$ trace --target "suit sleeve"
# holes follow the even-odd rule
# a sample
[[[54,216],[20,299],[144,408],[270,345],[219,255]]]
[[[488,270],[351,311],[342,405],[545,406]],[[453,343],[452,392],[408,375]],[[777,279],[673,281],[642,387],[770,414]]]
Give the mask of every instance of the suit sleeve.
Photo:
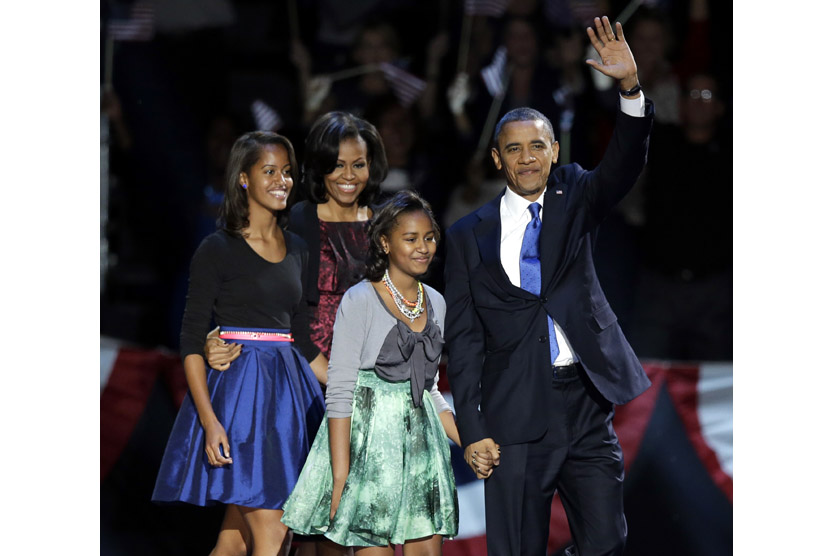
[[[618,109],[615,129],[601,162],[593,171],[587,172],[582,176],[586,179],[584,193],[594,225],[598,225],[606,218],[613,208],[631,189],[645,166],[648,149],[648,143],[654,115],[654,107],[652,102],[646,99],[645,117],[630,116]]]
[[[447,256],[445,266],[446,333],[448,356],[447,373],[452,393],[460,435],[464,446],[488,437],[483,416],[479,410],[481,398],[480,383],[484,357],[484,329],[473,303],[466,259],[463,254],[460,233],[450,230],[447,235]]]

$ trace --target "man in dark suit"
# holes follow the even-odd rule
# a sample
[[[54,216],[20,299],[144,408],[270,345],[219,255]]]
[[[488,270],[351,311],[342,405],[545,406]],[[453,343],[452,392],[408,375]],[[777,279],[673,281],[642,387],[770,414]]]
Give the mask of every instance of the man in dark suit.
[[[616,34],[605,16],[587,33],[602,61],[586,61],[595,69],[618,80],[621,97],[615,132],[600,165],[590,172],[573,163],[550,172],[559,152],[549,120],[536,110],[521,108],[508,112],[497,125],[492,158],[507,180],[507,190],[484,207],[460,220],[448,231],[445,274],[447,310],[446,333],[449,356],[447,370],[467,462],[485,483],[487,542],[489,556],[546,555],[551,503],[554,491],[559,490],[579,555],[622,554],[627,531],[623,510],[623,455],[612,424],[614,406],[631,400],[651,385],[623,334],[597,280],[591,253],[598,225],[634,184],[645,162],[654,108],[640,93],[634,59],[617,22]]]

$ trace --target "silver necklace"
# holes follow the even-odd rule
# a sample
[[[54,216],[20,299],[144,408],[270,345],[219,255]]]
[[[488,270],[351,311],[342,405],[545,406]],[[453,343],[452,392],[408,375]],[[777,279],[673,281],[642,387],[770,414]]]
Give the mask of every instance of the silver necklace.
[[[411,303],[402,295],[392,282],[387,269],[384,274],[383,281],[392,298],[400,312],[412,322],[420,316],[424,310],[424,304],[423,285],[419,280],[418,285],[418,293],[416,302],[414,307],[410,307]]]

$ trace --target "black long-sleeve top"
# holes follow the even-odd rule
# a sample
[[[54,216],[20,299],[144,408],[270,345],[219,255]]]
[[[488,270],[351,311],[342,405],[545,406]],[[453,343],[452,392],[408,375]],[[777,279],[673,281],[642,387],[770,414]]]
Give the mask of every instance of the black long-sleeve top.
[[[192,257],[186,306],[181,329],[180,344],[182,357],[192,354],[203,354],[206,335],[210,329],[211,319],[219,326],[290,329],[294,337],[294,345],[309,362],[320,352],[310,339],[307,306],[303,299],[303,286],[306,282],[308,250],[304,241],[295,234],[284,230],[287,254],[282,261],[275,263],[267,261],[254,251],[244,239],[220,230],[205,238]]]

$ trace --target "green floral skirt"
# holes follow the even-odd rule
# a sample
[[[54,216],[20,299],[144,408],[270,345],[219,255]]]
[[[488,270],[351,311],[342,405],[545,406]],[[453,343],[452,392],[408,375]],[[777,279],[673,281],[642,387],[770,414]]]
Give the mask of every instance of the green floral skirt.
[[[333,519],[329,520],[332,488],[332,476],[327,418],[323,420],[297,484],[284,506],[283,523],[301,535],[322,535],[343,546],[384,546],[439,534],[448,537],[456,536],[458,527],[458,502],[448,443],[430,394],[424,392],[422,407],[415,408],[411,399],[409,382],[395,383],[384,381],[371,370],[361,370],[355,388],[351,423],[350,470],[339,507]]]

